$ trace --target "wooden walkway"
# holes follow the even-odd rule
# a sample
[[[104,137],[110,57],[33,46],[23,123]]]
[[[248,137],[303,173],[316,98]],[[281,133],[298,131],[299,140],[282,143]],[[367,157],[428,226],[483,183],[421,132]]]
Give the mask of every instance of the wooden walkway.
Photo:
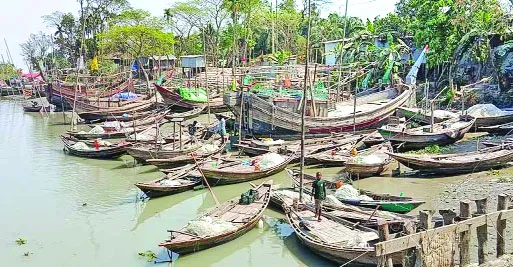
[[[478,263],[482,264],[489,261],[488,226],[494,226],[497,232],[496,258],[505,254],[505,231],[507,221],[513,219],[513,211],[510,206],[511,196],[499,195],[497,211],[488,213],[488,198],[476,200],[477,213],[471,214],[470,201],[460,201],[460,213],[458,217],[453,210],[443,210],[438,212],[444,217],[444,226],[433,228],[432,223],[432,212],[426,211],[421,211],[419,228],[420,232],[416,232],[411,226],[407,231],[412,234],[388,240],[388,225],[382,223],[380,230],[383,242],[376,244],[376,256],[380,258],[380,266],[393,266],[393,264],[403,264],[403,266],[435,266],[439,267],[464,266],[471,264],[470,253],[471,232],[477,231],[477,247]],[[401,253],[403,257],[403,263],[392,262],[392,254]],[[454,223],[456,218],[458,222]]]

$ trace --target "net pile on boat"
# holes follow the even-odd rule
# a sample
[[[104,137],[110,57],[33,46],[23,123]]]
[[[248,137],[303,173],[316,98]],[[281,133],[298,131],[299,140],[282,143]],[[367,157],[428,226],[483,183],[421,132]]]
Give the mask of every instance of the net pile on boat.
[[[466,111],[468,115],[479,118],[488,117],[501,116],[506,115],[511,113],[509,112],[504,111],[491,104],[478,104],[471,107]]]
[[[80,150],[91,150],[91,149],[88,145],[83,142],[78,142],[76,143],[71,146],[73,149]]]
[[[96,126],[90,130],[89,133],[92,134],[101,134],[105,133],[105,130],[100,126]]]
[[[373,165],[376,164],[383,164],[385,161],[385,159],[373,154],[371,155],[367,155],[355,156],[355,157],[351,159],[351,162],[359,164]]]
[[[284,162],[286,160],[282,156],[276,153],[268,153],[261,156],[259,161],[260,169],[264,170],[267,169],[274,167]]]
[[[137,134],[134,134],[130,135],[127,139],[131,140],[146,141],[154,141],[156,137],[140,133]]]
[[[206,154],[215,152],[215,151],[220,148],[215,144],[206,144],[199,148],[197,152],[199,153]]]
[[[112,143],[109,142],[105,140],[98,140],[98,144],[101,146],[112,146]]]
[[[344,184],[346,185],[343,185],[335,191],[335,197],[339,199],[352,199],[368,201],[373,200],[373,199],[365,195],[360,195],[358,190],[356,189],[352,186],[348,184]]]
[[[457,118],[458,116],[458,114],[449,111],[443,110],[435,110],[433,113],[434,117],[447,118]]]
[[[335,196],[331,195],[327,195],[325,201],[328,205],[329,204],[336,206],[344,206],[344,204],[338,200]]]
[[[118,121],[106,121],[108,122],[104,122],[104,126],[106,127],[113,128],[117,130],[120,130],[121,126],[120,122]]]
[[[201,237],[218,235],[233,231],[234,231],[238,228],[232,223],[228,222],[208,216],[205,216],[197,220],[190,221],[185,228],[185,231],[189,233],[194,234]]]
[[[299,192],[292,190],[276,190],[272,193],[275,194],[279,197],[284,198],[297,199],[295,198],[299,199]]]
[[[165,179],[159,182],[160,185],[167,186],[179,186],[183,184],[178,180],[166,179]]]
[[[347,246],[350,247],[355,247],[364,248],[369,246],[369,241],[371,241],[379,238],[379,237],[376,233],[372,232],[368,232],[352,231],[355,233],[351,233],[351,237],[348,241]]]
[[[285,141],[283,140],[275,140],[271,138],[262,138],[261,141],[263,145],[270,146],[275,146],[284,144]]]

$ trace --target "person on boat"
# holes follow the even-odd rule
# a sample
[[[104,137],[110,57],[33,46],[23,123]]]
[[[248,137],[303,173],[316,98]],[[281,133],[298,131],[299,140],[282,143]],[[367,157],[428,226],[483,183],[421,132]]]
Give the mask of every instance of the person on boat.
[[[318,221],[321,221],[322,206],[322,202],[326,199],[326,188],[325,183],[322,179],[322,176],[320,172],[316,172],[316,181],[313,182],[312,187],[313,196],[315,201],[315,216],[317,217]]]
[[[225,116],[217,115],[216,116],[219,121],[218,129],[218,133],[222,136],[224,141],[226,141],[227,136],[226,138],[227,133],[226,128],[226,121],[224,117]]]
[[[193,121],[193,123],[188,126],[188,132],[190,136],[190,139],[191,143],[195,141],[195,136],[197,129],[196,124],[197,126],[197,121]]]

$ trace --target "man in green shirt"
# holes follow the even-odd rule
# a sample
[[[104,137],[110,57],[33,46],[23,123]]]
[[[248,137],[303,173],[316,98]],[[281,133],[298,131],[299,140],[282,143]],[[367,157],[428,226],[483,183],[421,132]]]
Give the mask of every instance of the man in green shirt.
[[[321,181],[322,176],[320,172],[316,172],[316,181],[314,181],[312,185],[314,200],[315,198],[315,216],[317,217],[318,221],[321,221],[322,203],[326,198],[326,190],[325,183],[322,179]]]

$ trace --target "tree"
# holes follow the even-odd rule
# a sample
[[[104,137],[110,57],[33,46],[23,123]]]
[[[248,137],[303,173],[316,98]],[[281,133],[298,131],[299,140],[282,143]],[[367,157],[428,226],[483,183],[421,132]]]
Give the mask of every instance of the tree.
[[[27,63],[31,65],[37,69],[40,73],[43,79],[46,80],[44,71],[43,66],[47,66],[50,60],[49,56],[51,51],[50,50],[52,46],[51,37],[47,35],[42,32],[38,34],[31,34],[28,40],[20,45],[22,50],[22,54]]]
[[[141,61],[141,57],[149,57],[156,54],[161,55],[167,55],[173,52],[174,39],[172,34],[164,31],[163,22],[161,19],[153,17],[146,11],[140,10],[128,10],[117,16],[111,21],[109,30],[100,35],[100,47],[106,51],[115,52],[120,52],[130,56],[137,61],[143,72],[149,88],[149,77]]]
[[[9,63],[0,63],[0,80],[6,80],[16,76],[17,75],[17,71],[14,65]]]

